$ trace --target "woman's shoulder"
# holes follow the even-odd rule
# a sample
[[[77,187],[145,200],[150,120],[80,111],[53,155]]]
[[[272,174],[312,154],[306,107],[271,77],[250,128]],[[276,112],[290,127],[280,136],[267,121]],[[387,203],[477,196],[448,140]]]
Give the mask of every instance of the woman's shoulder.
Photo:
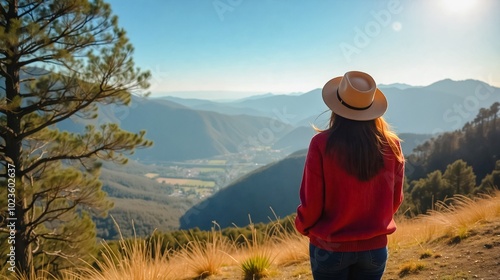
[[[328,141],[329,132],[327,131],[322,131],[317,133],[312,137],[311,142],[312,143],[318,144],[321,143],[326,143],[327,139]]]

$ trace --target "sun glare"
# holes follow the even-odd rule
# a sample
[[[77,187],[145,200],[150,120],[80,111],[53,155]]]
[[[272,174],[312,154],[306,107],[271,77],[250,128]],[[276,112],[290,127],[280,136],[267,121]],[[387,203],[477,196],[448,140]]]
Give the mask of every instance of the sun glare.
[[[442,2],[443,9],[448,12],[454,14],[464,14],[472,10],[477,4],[477,0],[441,0]]]

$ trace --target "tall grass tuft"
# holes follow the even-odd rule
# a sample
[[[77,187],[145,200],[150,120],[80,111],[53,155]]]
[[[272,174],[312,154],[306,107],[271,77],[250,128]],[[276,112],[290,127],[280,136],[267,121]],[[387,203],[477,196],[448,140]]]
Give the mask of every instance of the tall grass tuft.
[[[269,275],[269,269],[271,266],[271,259],[269,255],[265,253],[256,253],[244,260],[241,264],[241,268],[243,272],[245,280],[255,280],[264,278]]]
[[[202,241],[194,237],[192,241],[188,243],[183,248],[180,253],[181,258],[186,262],[191,273],[195,273],[193,278],[202,279],[219,273],[221,268],[230,260],[229,254],[234,248],[234,244],[229,241],[230,240],[223,236],[220,229],[216,230],[214,225],[211,231],[209,241]]]
[[[240,265],[245,280],[253,280],[265,278],[270,275],[270,270],[269,270],[276,255],[273,249],[273,236],[275,235],[270,232],[268,227],[264,236],[264,240],[258,240],[258,234],[252,222],[250,225],[251,233],[251,239],[244,237],[245,243],[243,250],[247,250],[244,258]]]
[[[275,262],[280,265],[285,265],[283,266],[291,265],[305,261],[309,260],[309,239],[303,236],[297,231],[293,225],[293,220],[289,217],[287,222],[291,224],[287,229],[277,220],[272,226],[272,230],[270,231],[275,232],[273,242],[274,250],[277,253]]]
[[[102,242],[103,248],[101,251],[101,260],[94,258],[94,264],[86,262],[86,266],[78,268],[74,271],[66,271],[66,275],[65,280],[89,279],[96,280],[166,280],[175,279],[172,275],[172,265],[168,262],[171,255],[169,251],[162,250],[163,239],[160,237],[152,237],[148,239],[143,239],[135,237],[135,229],[133,225],[134,231],[134,238],[129,240],[124,239],[119,226],[113,218],[113,220],[120,235],[119,245],[121,249],[115,250],[106,242]]]
[[[149,240],[135,238],[131,240],[120,239],[121,252],[115,252],[107,243],[103,243],[102,260],[95,259],[95,265],[88,263],[87,267],[78,269],[78,274],[67,273],[81,279],[108,280],[162,280],[175,279],[172,274],[172,267],[169,262],[170,252],[161,250],[162,242],[161,238],[157,237]]]
[[[439,238],[447,237],[456,242],[468,237],[472,229],[479,224],[486,223],[500,215],[500,192],[498,191],[490,195],[486,195],[473,199],[462,195],[458,195],[448,199],[444,202],[440,202],[436,203],[436,209],[430,211],[426,214],[412,219],[399,219],[398,224],[398,230],[393,234],[389,236],[389,247],[394,248],[403,248],[407,246],[412,246],[416,244],[423,244]]]
[[[473,199],[463,195],[457,195],[442,202],[438,202],[436,210],[431,211],[422,218],[438,225],[442,228],[444,235],[453,238],[457,238],[460,240],[467,238],[471,229],[479,223],[483,223],[487,222],[492,218],[496,216],[494,204],[500,202],[498,198],[500,196],[493,197],[486,195]]]

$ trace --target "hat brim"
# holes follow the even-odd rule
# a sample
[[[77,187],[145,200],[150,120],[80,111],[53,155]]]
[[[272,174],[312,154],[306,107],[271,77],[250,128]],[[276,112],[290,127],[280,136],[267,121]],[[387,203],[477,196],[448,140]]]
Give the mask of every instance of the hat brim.
[[[341,103],[337,96],[337,92],[340,83],[343,77],[337,77],[332,79],[326,83],[322,90],[322,96],[325,103],[334,113],[348,119],[362,121],[372,120],[382,116],[386,112],[388,105],[387,100],[384,94],[377,88],[374,95],[374,99],[372,105],[368,109],[360,110],[351,109],[347,107]]]

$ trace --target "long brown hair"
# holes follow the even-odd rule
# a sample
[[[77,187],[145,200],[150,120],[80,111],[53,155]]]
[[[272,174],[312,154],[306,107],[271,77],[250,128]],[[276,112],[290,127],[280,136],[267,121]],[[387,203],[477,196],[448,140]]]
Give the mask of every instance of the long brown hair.
[[[328,129],[329,135],[326,148],[327,153],[336,156],[339,160],[341,165],[344,166],[347,172],[362,181],[366,181],[375,176],[384,165],[384,154],[390,152],[394,154],[399,162],[404,162],[404,157],[400,148],[400,139],[390,128],[389,124],[381,117],[374,120],[364,121],[354,121],[337,115],[332,112]],[[386,148],[390,146],[390,151]]]

